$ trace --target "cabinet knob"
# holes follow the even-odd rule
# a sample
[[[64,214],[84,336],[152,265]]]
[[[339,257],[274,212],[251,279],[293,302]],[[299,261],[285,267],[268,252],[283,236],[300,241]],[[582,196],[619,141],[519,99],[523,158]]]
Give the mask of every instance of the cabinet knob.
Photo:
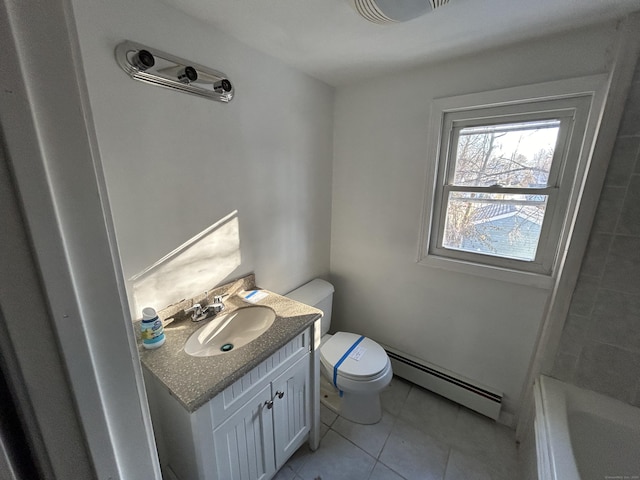
[[[277,390],[276,395],[279,399],[282,399],[284,395],[284,392],[282,391],[278,391]]]
[[[269,401],[265,401],[264,405],[268,408],[266,409],[272,409],[273,405],[273,400],[267,400]]]

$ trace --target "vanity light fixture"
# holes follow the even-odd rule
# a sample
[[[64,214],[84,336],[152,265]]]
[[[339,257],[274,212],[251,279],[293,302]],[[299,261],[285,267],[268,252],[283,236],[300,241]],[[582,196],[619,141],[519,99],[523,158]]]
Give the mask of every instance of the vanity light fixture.
[[[197,71],[192,66],[187,66],[179,71],[177,75],[178,81],[185,84],[193,82],[197,80],[198,76]]]
[[[164,52],[129,41],[124,41],[117,46],[115,50],[116,61],[125,72],[133,79],[155,85],[178,90],[183,92],[221,102],[228,103],[234,96],[235,90],[232,84],[224,73],[180,58]]]
[[[131,58],[131,64],[135,67],[140,71],[145,71],[149,68],[154,66],[155,60],[153,56],[149,51],[143,49],[134,54]]]

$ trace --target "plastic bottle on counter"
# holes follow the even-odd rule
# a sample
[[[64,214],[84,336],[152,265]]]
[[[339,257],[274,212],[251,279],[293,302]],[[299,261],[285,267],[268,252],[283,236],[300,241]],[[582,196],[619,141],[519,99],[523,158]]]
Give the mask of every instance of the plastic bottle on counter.
[[[141,325],[141,335],[143,346],[148,349],[158,348],[164,344],[166,339],[162,320],[159,318],[155,309],[150,307],[147,307],[142,310],[143,314],[143,317]]]

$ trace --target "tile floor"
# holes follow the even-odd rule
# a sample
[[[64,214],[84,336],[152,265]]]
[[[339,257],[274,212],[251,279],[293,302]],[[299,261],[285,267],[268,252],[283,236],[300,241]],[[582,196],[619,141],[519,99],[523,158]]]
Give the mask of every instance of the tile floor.
[[[519,480],[517,449],[513,431],[469,410],[395,376],[390,385],[382,394],[383,418],[378,424],[367,426],[353,424],[321,405],[321,444],[317,452],[311,452],[306,445],[299,449],[276,476],[275,480],[412,480]]]

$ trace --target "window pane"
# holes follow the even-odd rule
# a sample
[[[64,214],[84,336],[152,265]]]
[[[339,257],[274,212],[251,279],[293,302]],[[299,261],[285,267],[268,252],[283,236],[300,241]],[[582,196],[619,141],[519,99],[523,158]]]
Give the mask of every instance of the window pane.
[[[443,244],[444,248],[527,261],[534,261],[548,198],[548,195],[517,195],[459,192],[450,192],[447,208]]]
[[[531,188],[547,187],[560,124],[560,120],[549,120],[471,127],[463,128],[459,131],[454,171],[453,185],[464,186],[489,186],[498,185],[506,187]]]

